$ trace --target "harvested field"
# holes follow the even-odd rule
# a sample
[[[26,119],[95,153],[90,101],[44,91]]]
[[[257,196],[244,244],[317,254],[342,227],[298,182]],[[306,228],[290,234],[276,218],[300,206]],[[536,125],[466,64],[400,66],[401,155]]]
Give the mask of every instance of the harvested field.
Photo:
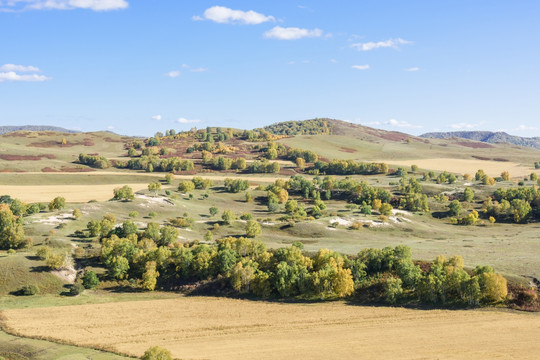
[[[374,162],[385,162],[392,165],[405,166],[417,165],[422,169],[426,169],[442,171],[447,171],[460,174],[468,173],[474,175],[478,169],[482,169],[490,176],[499,176],[504,171],[508,171],[512,177],[519,177],[528,176],[530,173],[536,171],[531,167],[524,167],[517,163],[488,160],[456,159],[443,158],[435,158],[431,159],[396,160],[374,160]]]
[[[67,202],[86,202],[92,200],[105,201],[112,198],[114,189],[123,186],[118,184],[107,184],[93,185],[89,184],[87,185],[28,185],[24,186],[10,185],[1,185],[2,193],[19,199],[24,202],[48,202],[58,196],[64,197]],[[133,184],[125,184],[131,187],[135,191],[146,189],[148,184],[137,183]]]
[[[399,308],[355,306],[340,302],[305,304],[292,304],[204,297],[183,297],[174,299],[30,309],[5,310],[2,314],[7,331],[29,337],[44,338],[83,346],[103,348],[138,356],[151,346],[158,345],[170,349],[174,357],[185,359],[239,359],[246,358],[269,359],[289,358],[318,359],[340,358],[347,359],[368,358],[433,359],[502,359],[533,358],[540,350],[540,316],[536,314],[489,310],[415,310]]]

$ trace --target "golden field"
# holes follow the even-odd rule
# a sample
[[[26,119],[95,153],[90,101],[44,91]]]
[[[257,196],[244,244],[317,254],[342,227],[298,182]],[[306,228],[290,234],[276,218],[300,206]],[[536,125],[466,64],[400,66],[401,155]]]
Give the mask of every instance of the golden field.
[[[356,359],[360,358],[375,359],[523,359],[535,357],[540,351],[540,318],[538,314],[520,313],[496,310],[417,310],[400,308],[356,306],[341,302],[321,303],[280,303],[205,297],[181,297],[173,299],[29,309],[4,310],[2,314],[5,328],[18,335],[54,340],[83,346],[100,348],[138,356],[151,346],[158,345],[169,349],[175,358],[188,359]]]

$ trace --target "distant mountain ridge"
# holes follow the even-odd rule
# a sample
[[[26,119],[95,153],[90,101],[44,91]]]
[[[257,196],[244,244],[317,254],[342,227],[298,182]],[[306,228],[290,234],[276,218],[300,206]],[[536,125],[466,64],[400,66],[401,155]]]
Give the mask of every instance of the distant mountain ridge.
[[[60,127],[43,125],[25,125],[21,126],[0,126],[0,134],[3,134],[16,131],[50,131],[70,133],[79,133],[79,131],[71,130]]]
[[[431,138],[446,139],[455,137],[460,138],[489,143],[507,143],[522,146],[535,148],[540,150],[540,137],[523,137],[511,135],[504,132],[478,131],[456,131],[454,132],[431,132],[420,135],[420,137],[427,138]]]

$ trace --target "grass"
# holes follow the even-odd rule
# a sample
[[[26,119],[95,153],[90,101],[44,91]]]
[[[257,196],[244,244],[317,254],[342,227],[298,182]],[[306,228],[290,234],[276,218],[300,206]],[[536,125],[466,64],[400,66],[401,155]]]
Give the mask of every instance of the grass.
[[[205,297],[181,297],[175,299],[72,306],[4,311],[4,324],[9,331],[33,337],[40,337],[77,345],[107,349],[136,356],[140,356],[149,347],[157,344],[170,350],[175,357],[194,359],[227,359],[250,358],[266,359],[285,358],[311,358],[316,359],[335,358],[352,359],[357,357],[416,359],[420,355],[426,358],[463,358],[474,359],[497,358],[526,358],[540,350],[537,339],[540,334],[540,317],[534,314],[492,310],[419,310],[400,308],[358,306],[341,302],[299,303],[271,302]]]
[[[10,360],[84,360],[88,359],[97,360],[113,360],[130,359],[127,357],[91,349],[80,347],[59,344],[48,341],[23,338],[10,335],[4,332],[0,331],[0,355]]]

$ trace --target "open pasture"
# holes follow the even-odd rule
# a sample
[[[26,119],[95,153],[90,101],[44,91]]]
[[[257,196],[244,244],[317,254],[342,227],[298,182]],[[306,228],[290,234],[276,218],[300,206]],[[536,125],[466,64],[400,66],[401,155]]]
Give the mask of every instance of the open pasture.
[[[8,331],[25,336],[48,339],[77,345],[111,350],[138,356],[151,346],[158,345],[170,349],[174,357],[183,359],[298,358],[323,359],[333,358],[354,359],[359,358],[387,358],[418,359],[420,353],[422,358],[481,359],[492,358],[505,359],[526,358],[540,350],[537,340],[540,335],[540,317],[536,314],[489,310],[468,311],[462,310],[417,310],[398,308],[357,306],[341,302],[323,303],[278,303],[220,298],[183,297],[174,299],[3,311],[4,325]]]

